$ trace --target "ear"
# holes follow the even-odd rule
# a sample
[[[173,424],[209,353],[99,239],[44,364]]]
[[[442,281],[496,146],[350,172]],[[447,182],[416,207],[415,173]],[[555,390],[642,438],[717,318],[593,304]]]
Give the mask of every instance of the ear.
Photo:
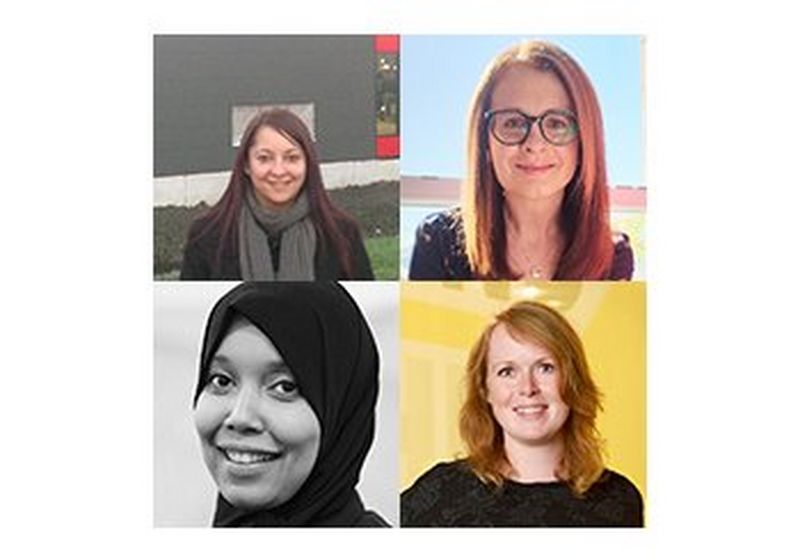
[[[249,177],[251,175],[249,167],[249,163],[246,161],[245,161],[243,167],[243,173]]]

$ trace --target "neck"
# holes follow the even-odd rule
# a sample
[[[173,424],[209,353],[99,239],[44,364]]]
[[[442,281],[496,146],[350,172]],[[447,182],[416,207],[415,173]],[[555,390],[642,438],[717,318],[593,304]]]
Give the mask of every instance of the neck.
[[[563,440],[560,435],[546,443],[533,445],[521,442],[506,436],[504,444],[505,452],[509,465],[509,471],[506,476],[512,480],[525,483],[536,482],[549,482],[558,480],[556,474],[563,456]]]
[[[530,278],[543,280],[550,279],[556,274],[564,246],[564,240],[560,225],[560,211],[563,191],[551,197],[534,200],[517,196],[506,196],[505,210],[506,230],[506,261],[513,274],[520,278]]]
[[[549,197],[533,199],[506,193],[505,200],[505,212],[507,226],[509,233],[515,233],[518,238],[529,240],[555,238],[560,237],[560,228],[559,221],[561,205],[563,198],[563,190]]]

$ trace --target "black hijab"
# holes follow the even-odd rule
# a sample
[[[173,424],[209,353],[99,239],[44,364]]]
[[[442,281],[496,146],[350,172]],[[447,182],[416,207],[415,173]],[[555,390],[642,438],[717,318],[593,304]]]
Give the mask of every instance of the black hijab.
[[[216,303],[207,321],[200,361],[199,378],[194,399],[195,404],[206,383],[209,364],[235,318],[240,315],[250,321],[272,341],[295,377],[302,393],[316,415],[321,427],[321,439],[318,457],[308,478],[289,501],[273,509],[249,511],[237,508],[218,495],[213,526],[354,526],[366,513],[355,488],[374,434],[374,412],[378,389],[379,358],[374,340],[363,315],[350,295],[335,282],[245,282],[234,288]]]

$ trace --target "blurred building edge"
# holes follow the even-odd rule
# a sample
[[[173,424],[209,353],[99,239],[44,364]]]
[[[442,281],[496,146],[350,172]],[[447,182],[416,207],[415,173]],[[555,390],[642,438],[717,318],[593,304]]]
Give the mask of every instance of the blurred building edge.
[[[460,192],[461,178],[427,176],[401,176],[401,205],[438,206],[446,207],[458,205]],[[610,188],[612,211],[623,211],[644,212],[646,207],[647,189],[643,186],[637,186],[617,185]]]

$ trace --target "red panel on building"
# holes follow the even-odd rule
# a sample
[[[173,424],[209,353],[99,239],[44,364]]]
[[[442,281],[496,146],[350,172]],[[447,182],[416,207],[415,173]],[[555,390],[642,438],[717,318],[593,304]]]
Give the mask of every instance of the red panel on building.
[[[376,137],[376,155],[380,158],[394,158],[399,157],[400,151],[400,139],[398,134],[393,136],[380,136]]]
[[[376,35],[374,38],[374,50],[378,53],[399,53],[399,35]]]

